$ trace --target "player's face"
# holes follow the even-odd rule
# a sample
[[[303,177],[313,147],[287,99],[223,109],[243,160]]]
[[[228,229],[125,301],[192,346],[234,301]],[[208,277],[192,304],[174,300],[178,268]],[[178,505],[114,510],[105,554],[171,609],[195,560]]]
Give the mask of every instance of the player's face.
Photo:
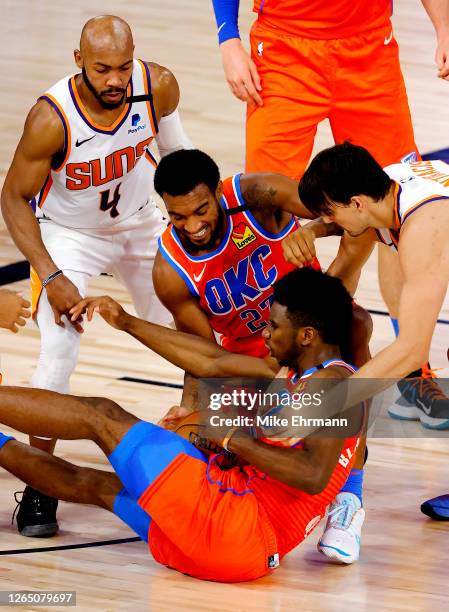
[[[81,67],[84,82],[86,86],[95,97],[102,107],[109,110],[120,107],[124,103],[126,96],[126,90],[132,75],[133,65],[133,48],[113,52],[106,50],[95,50],[95,52],[86,52],[77,64]]]
[[[225,228],[225,219],[223,211],[219,203],[219,198],[221,194],[221,182],[214,195],[205,184],[201,183],[186,195],[174,196],[164,193],[163,197],[170,219],[182,241],[194,249],[201,250],[214,249],[222,239]]]
[[[348,232],[348,234],[354,237],[363,234],[370,226],[368,220],[367,212],[365,207],[360,205],[359,201],[353,201],[347,206],[333,204],[331,207],[331,212],[321,217],[325,223],[335,223]]]
[[[274,302],[270,311],[270,318],[268,326],[263,331],[263,335],[265,339],[265,343],[272,356],[275,357],[281,366],[286,366],[295,367],[297,363],[297,359],[299,355],[299,349],[296,342],[297,331],[293,326],[291,321],[288,316],[286,307]]]

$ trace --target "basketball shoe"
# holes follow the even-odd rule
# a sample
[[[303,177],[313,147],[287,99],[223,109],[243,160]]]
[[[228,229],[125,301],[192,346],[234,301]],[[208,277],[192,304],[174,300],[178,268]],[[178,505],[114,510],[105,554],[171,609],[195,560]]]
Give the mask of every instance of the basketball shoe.
[[[449,429],[449,399],[442,390],[436,381],[432,370],[423,368],[423,372],[422,376],[402,379],[397,385],[401,394],[394,404],[388,409],[388,413],[392,418],[404,420],[420,420],[423,427],[431,429]]]
[[[13,515],[13,522],[15,515],[19,533],[24,536],[31,537],[50,537],[55,535],[58,530],[58,525],[56,517],[56,512],[58,504],[58,500],[43,494],[37,491],[30,486],[26,486],[20,501],[17,498],[18,493],[15,493],[15,499],[18,504]]]
[[[421,510],[424,514],[428,516],[434,520],[445,521],[449,521],[449,494],[445,494],[432,499],[428,500],[421,505]]]
[[[317,550],[333,562],[344,564],[351,564],[358,560],[360,552],[361,538],[361,530],[365,516],[365,512],[358,497],[352,493],[343,492],[345,493],[339,493],[329,507],[326,526],[317,546]]]

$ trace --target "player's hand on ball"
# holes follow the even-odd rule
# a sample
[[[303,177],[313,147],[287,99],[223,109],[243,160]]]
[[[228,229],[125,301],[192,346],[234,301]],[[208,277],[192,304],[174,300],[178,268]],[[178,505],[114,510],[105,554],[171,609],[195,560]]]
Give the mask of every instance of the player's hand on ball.
[[[163,418],[159,420],[157,424],[163,428],[172,430],[180,419],[188,415],[192,411],[182,406],[174,405],[168,411]]]
[[[30,317],[30,310],[29,312],[30,303],[19,294],[6,289],[0,291],[0,327],[3,328],[8,329],[15,333],[19,332],[19,327],[23,327],[26,323],[26,319]]]
[[[121,305],[110,297],[108,296],[82,298],[70,311],[72,321],[74,321],[84,313],[87,313],[87,320],[91,321],[95,312],[97,312],[108,324],[117,329],[121,330],[128,315]]]
[[[82,321],[82,317],[70,318],[69,313],[70,309],[79,302],[82,298],[76,286],[63,274],[50,282],[45,288],[48,300],[54,315],[55,323],[63,328],[65,326],[62,320],[62,316],[66,315],[78,333],[83,333]]]
[[[282,242],[283,253],[286,261],[301,268],[308,263],[311,263],[316,256],[315,245],[314,247],[315,236],[314,232],[306,227],[303,227],[288,235]]]

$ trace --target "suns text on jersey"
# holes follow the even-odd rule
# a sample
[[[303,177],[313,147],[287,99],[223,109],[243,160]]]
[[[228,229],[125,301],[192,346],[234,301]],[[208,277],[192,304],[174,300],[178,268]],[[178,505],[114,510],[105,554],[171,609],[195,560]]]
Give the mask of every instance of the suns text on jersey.
[[[152,137],[144,139],[135,146],[127,146],[111,153],[102,160],[98,158],[84,162],[77,162],[69,163],[65,166],[66,170],[66,188],[73,191],[78,191],[93,187],[101,186],[121,177],[132,170],[152,140]]]

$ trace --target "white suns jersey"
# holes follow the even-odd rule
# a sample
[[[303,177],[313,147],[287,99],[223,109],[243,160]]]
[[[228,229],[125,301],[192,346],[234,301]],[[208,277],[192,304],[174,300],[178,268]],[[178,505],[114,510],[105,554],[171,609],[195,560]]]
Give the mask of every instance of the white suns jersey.
[[[153,186],[154,173],[157,162],[149,147],[158,130],[151,92],[150,72],[145,62],[134,60],[132,77],[127,89],[127,97],[141,97],[138,101],[127,102],[124,109],[113,125],[106,127],[95,123],[89,115],[81,100],[77,89],[74,75],[62,79],[39,99],[47,102],[56,110],[63,124],[65,136],[64,150],[49,174],[40,192],[36,197],[36,214],[38,218],[44,216],[63,226],[82,229],[108,228],[128,218],[149,201]]]
[[[384,170],[396,184],[394,192],[395,204],[395,216],[398,229],[394,230],[384,229],[375,229],[380,240],[396,251],[402,226],[408,217],[423,206],[428,205],[437,200],[449,199],[449,164],[439,160],[429,160],[425,161],[409,162],[396,164],[385,167]]]

